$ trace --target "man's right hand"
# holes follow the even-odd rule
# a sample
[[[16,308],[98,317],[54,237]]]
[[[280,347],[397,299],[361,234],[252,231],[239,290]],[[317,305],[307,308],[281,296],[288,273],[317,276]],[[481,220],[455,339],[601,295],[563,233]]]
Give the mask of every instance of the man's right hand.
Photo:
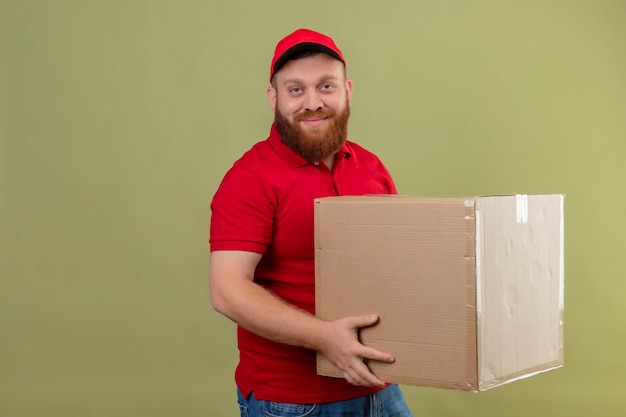
[[[326,322],[320,343],[320,351],[343,373],[343,377],[351,384],[359,386],[375,386],[384,387],[385,383],[375,376],[367,366],[364,360],[374,360],[392,364],[396,359],[391,355],[366,346],[359,342],[358,333],[360,328],[372,326],[380,320],[376,314],[370,315],[349,317],[330,322]]]
[[[359,342],[358,333],[360,328],[371,326],[378,322],[378,315],[353,316],[330,322],[323,321],[307,312],[302,311],[288,304],[254,282],[254,271],[261,257],[258,253],[239,251],[217,251],[211,253],[210,274],[211,300],[215,309],[249,331],[274,341],[321,351],[330,361],[342,371],[344,377],[349,383],[359,386],[385,386],[384,382],[377,378],[369,369],[363,360],[373,360],[389,363],[395,362],[393,356],[365,346]]]

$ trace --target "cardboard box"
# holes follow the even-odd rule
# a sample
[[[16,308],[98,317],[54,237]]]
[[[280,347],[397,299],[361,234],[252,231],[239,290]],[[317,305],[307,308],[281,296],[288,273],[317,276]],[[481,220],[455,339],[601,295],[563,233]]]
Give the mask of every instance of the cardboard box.
[[[316,315],[325,320],[375,313],[380,316],[379,324],[360,331],[361,343],[395,355],[396,363],[388,364],[372,361],[368,364],[373,373],[388,382],[471,391],[480,391],[563,366],[563,258],[563,195],[511,195],[464,198],[426,198],[410,196],[374,196],[321,198],[315,201]],[[341,377],[341,373],[322,354],[318,354],[317,370],[320,375]]]

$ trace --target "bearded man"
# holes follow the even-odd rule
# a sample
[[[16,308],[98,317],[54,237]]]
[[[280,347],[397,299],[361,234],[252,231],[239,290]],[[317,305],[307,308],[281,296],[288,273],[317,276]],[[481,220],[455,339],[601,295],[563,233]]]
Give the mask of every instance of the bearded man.
[[[268,139],[256,144],[238,160],[226,174],[213,198],[210,232],[210,288],[212,306],[237,324],[240,359],[235,374],[241,416],[360,416],[401,417],[412,416],[397,385],[387,384],[370,372],[365,362],[373,360],[393,363],[392,355],[362,345],[357,337],[359,329],[377,323],[377,314],[350,317],[326,323],[315,316],[314,211],[313,200],[320,197],[342,195],[393,194],[397,191],[389,173],[378,157],[346,138],[353,84],[347,77],[345,60],[341,51],[330,37],[307,29],[299,29],[282,39],[276,46],[270,69],[271,86],[267,88],[267,97],[275,115]],[[316,351],[320,351],[342,371],[344,379],[316,375]]]

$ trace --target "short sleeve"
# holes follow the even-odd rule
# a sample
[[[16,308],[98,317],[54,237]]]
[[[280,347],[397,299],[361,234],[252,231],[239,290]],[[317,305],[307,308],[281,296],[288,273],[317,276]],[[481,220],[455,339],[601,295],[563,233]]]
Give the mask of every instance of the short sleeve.
[[[209,243],[211,251],[222,250],[240,250],[264,253],[272,237],[275,207],[274,203],[259,179],[253,172],[243,169],[234,167],[227,173],[211,201],[211,217]]]

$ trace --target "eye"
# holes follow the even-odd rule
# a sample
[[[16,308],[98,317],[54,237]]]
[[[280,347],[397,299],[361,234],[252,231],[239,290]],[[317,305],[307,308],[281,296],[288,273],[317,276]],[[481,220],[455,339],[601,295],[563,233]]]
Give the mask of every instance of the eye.
[[[334,89],[334,85],[330,83],[325,83],[321,85],[320,88],[323,91],[332,91]]]
[[[301,93],[302,92],[302,88],[297,86],[295,86],[288,89],[289,93],[293,95],[297,95]]]

